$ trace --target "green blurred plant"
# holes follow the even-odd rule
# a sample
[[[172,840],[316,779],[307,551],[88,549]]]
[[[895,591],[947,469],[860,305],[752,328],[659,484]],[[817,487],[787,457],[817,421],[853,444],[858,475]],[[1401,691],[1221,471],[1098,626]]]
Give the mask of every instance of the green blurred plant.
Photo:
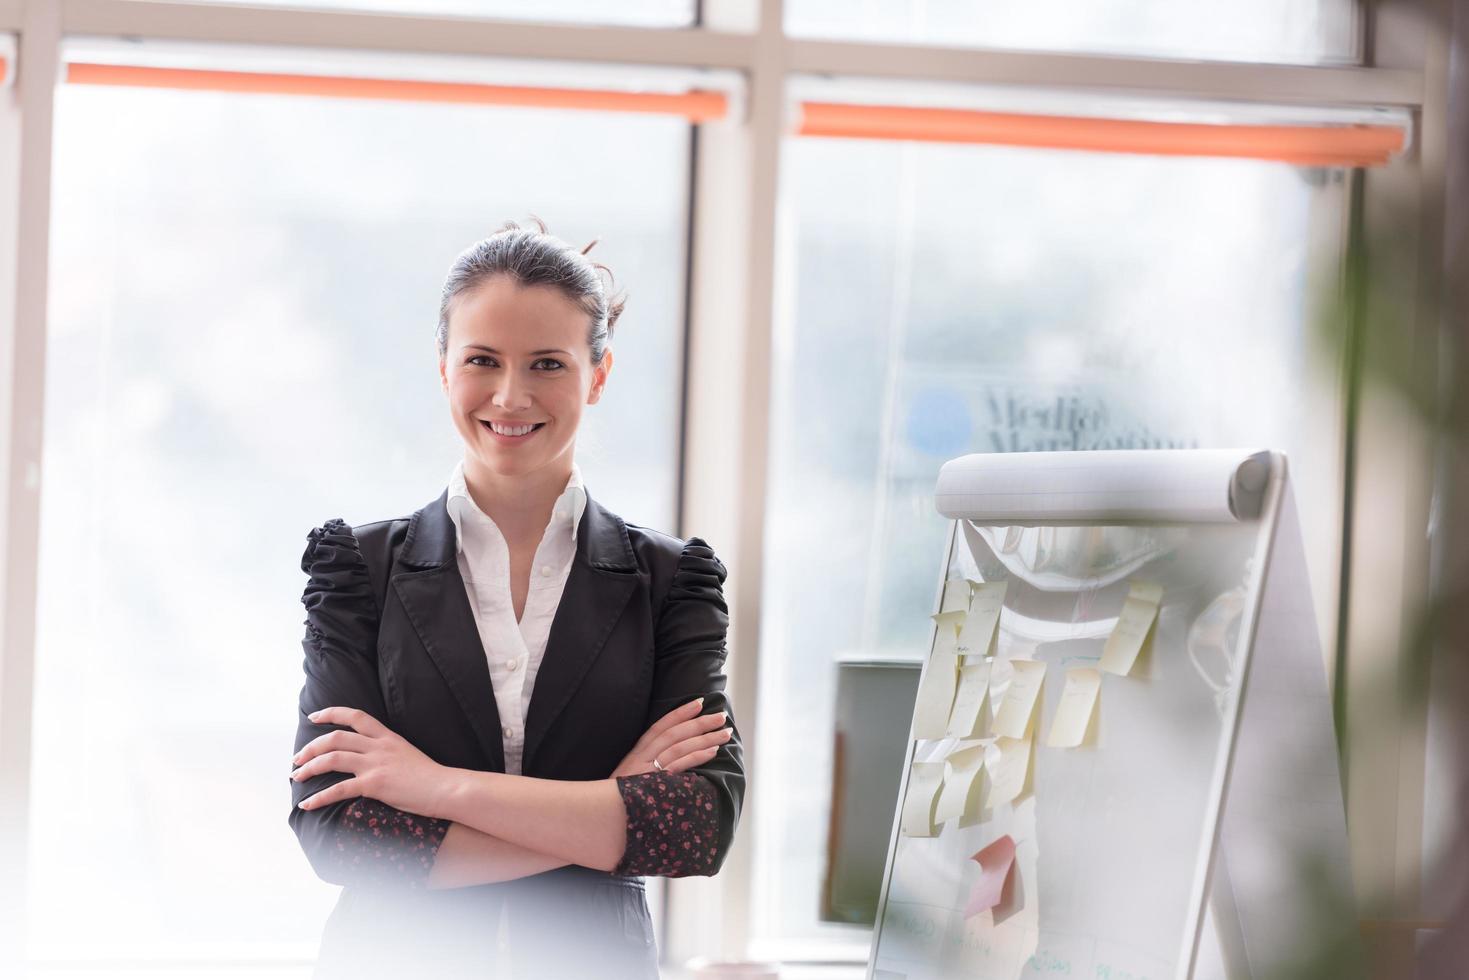
[[[1336,716],[1345,780],[1353,749],[1373,739],[1400,739],[1403,720],[1415,725],[1425,712],[1435,663],[1469,650],[1469,565],[1458,557],[1469,539],[1469,398],[1461,381],[1465,326],[1448,315],[1463,308],[1462,284],[1441,275],[1442,217],[1408,208],[1373,215],[1371,229],[1365,225],[1362,188],[1367,174],[1354,173],[1349,244],[1340,277],[1326,285],[1314,331],[1315,355],[1343,369],[1347,396],[1347,520],[1353,527],[1356,476],[1382,464],[1362,441],[1364,405],[1389,412],[1405,445],[1426,447],[1429,473],[1399,473],[1399,478],[1434,487],[1425,531],[1433,561],[1427,592],[1406,595],[1408,631],[1396,655],[1363,658],[1383,667],[1369,673],[1366,663],[1347,662],[1345,616],[1338,631]],[[1358,918],[1392,921],[1403,917],[1390,895],[1341,896],[1329,884],[1311,855],[1302,856],[1301,878],[1312,883],[1314,930],[1302,943],[1300,957],[1282,977],[1306,980],[1385,974],[1371,943],[1354,960],[1340,924],[1354,926]],[[1427,940],[1418,976],[1425,980],[1469,976],[1469,949],[1461,949],[1469,924],[1469,901],[1464,901],[1448,924]],[[1469,881],[1463,860],[1468,839],[1449,843],[1445,854],[1424,862],[1424,876],[1447,875]],[[1461,711],[1446,719],[1457,729],[1450,743],[1460,751],[1469,743],[1469,725]],[[1342,606],[1368,598],[1354,594],[1350,578],[1343,577]],[[1461,779],[1469,759],[1460,756],[1451,769]],[[1389,526],[1411,534],[1399,513]],[[1414,938],[1410,929],[1403,940],[1410,950]],[[1348,710],[1347,688],[1355,691]]]

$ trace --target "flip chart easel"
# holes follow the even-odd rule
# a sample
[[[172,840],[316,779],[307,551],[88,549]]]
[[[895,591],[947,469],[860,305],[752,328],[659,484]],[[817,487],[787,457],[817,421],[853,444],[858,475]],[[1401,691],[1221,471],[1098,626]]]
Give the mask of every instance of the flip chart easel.
[[[1252,450],[1162,450],[974,455],[946,463],[938,481],[936,507],[954,522],[934,604],[935,621],[917,699],[866,975],[873,980],[1068,977],[1113,980],[1264,977],[1287,965],[1319,934],[1322,892],[1351,895],[1347,842],[1331,710],[1297,518],[1284,455]]]

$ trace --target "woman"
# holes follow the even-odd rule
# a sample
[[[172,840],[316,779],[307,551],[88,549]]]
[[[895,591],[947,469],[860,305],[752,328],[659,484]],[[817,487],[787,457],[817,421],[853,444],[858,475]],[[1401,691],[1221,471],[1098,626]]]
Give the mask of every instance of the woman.
[[[410,516],[352,527],[336,518],[311,531],[305,554],[305,675],[293,768],[291,825],[318,876],[345,887],[326,927],[316,976],[657,977],[657,956],[641,875],[713,875],[728,853],[745,794],[742,749],[725,694],[725,569],[707,545],[626,523],[588,496],[572,456],[582,412],[601,398],[614,360],[608,344],[623,301],[608,294],[607,270],[552,236],[511,224],[459,255],[444,283],[436,341],[441,381],[465,451],[442,494]]]

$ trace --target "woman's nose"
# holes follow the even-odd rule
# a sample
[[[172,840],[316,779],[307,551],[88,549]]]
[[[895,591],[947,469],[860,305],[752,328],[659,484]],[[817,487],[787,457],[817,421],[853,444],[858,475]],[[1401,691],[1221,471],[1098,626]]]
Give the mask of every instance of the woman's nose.
[[[530,403],[529,393],[526,386],[507,373],[502,381],[495,390],[492,401],[495,406],[509,411],[515,411],[529,407]]]

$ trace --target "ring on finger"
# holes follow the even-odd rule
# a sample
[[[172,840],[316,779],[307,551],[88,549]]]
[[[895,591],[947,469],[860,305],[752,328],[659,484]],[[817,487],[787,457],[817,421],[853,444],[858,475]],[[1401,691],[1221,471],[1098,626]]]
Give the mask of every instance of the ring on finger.
[[[655,768],[655,770],[660,772],[665,771],[665,767],[661,763],[656,756],[652,760],[653,765]]]

